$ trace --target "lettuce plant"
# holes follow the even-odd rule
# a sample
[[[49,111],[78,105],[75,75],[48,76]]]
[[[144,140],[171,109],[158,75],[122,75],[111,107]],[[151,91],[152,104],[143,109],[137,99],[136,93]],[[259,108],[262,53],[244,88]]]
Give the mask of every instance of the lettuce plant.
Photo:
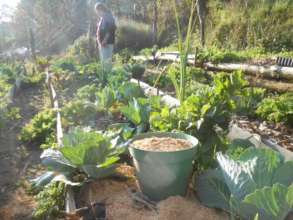
[[[277,123],[282,122],[287,124],[288,125],[293,127],[293,94],[292,92],[288,92],[283,94],[279,96],[264,98],[257,108],[256,114],[263,119],[266,120]]]
[[[222,153],[217,153],[217,161],[220,168],[213,170],[209,170],[199,177],[197,183],[197,190],[202,203],[209,207],[220,208],[237,215],[244,219],[253,219],[256,215],[261,220],[278,220],[285,219],[288,214],[293,210],[293,177],[292,173],[293,165],[293,161],[289,161],[285,162],[283,157],[277,152],[267,149],[247,148],[238,158],[238,160],[234,160],[229,156]]]

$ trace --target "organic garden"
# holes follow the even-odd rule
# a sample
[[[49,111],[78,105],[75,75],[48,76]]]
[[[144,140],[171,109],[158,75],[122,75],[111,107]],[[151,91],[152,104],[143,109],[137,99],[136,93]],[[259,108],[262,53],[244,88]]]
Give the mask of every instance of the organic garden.
[[[102,1],[113,13],[117,25],[115,47],[111,69],[102,61],[96,42],[96,25],[98,18],[95,12],[96,0],[18,0],[13,7],[5,0],[0,3],[0,220],[59,219],[82,220],[211,220],[218,219],[269,220],[293,220],[293,0],[180,0],[112,0]]]

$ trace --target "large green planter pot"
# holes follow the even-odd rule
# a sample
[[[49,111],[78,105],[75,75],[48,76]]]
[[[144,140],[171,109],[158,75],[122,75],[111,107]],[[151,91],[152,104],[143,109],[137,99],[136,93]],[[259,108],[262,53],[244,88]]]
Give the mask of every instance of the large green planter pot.
[[[161,152],[147,151],[135,148],[130,145],[129,150],[134,162],[136,173],[141,190],[150,200],[157,201],[163,200],[170,196],[177,196],[175,195],[185,196],[187,189],[190,176],[192,172],[192,164],[197,150],[198,140],[192,136],[180,133],[147,133],[136,136],[131,142],[138,140],[151,137],[168,137],[182,139],[190,141],[193,145],[193,147],[185,150],[170,152]]]

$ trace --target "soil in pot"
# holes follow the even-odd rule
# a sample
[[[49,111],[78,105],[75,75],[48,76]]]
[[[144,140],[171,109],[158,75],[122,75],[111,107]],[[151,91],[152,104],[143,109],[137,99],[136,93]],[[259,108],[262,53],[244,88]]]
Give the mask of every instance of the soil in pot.
[[[189,149],[193,147],[192,143],[186,140],[167,137],[149,137],[151,138],[140,139],[142,140],[137,140],[132,143],[132,147],[142,150],[148,151],[165,152],[171,152],[184,150]]]

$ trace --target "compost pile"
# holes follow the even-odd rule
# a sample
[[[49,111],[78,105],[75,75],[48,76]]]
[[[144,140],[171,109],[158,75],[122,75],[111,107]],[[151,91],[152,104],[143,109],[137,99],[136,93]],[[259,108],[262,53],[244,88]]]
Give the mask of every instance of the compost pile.
[[[188,141],[182,139],[178,139],[167,137],[150,137],[152,138],[147,138],[139,140],[134,141],[132,145],[134,147],[138,149],[149,151],[164,152],[170,152],[183,150],[188,149],[192,147],[192,144]]]

